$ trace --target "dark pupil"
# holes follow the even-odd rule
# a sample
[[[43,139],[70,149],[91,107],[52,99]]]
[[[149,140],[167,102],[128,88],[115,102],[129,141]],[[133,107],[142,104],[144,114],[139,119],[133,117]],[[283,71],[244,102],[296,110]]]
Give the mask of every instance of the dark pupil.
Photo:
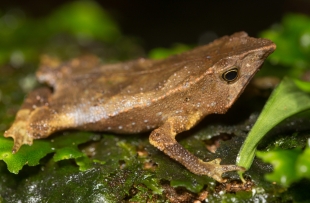
[[[229,70],[222,75],[223,79],[228,82],[231,82],[235,80],[238,76],[238,69],[232,69],[230,70]]]

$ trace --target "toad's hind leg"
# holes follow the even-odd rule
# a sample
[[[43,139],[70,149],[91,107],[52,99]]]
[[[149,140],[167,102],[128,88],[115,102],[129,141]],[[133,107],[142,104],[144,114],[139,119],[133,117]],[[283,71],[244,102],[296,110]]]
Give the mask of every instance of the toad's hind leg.
[[[180,132],[186,130],[184,126],[179,123],[178,119],[170,119],[162,126],[156,129],[151,133],[150,138],[150,143],[162,151],[173,159],[177,161],[183,165],[189,170],[193,173],[200,175],[206,175],[220,182],[223,182],[222,174],[229,171],[244,171],[244,168],[234,165],[220,165],[220,159],[216,159],[209,162],[205,162],[201,160],[182,147],[175,139],[175,135]]]
[[[30,93],[17,113],[14,123],[12,125],[4,134],[5,137],[12,137],[14,140],[13,153],[17,152],[20,147],[24,144],[32,145],[33,139],[41,138],[37,136],[47,137],[50,133],[47,129],[49,124],[45,123],[47,119],[44,119],[44,117],[47,118],[52,115],[49,108],[49,100],[52,94],[50,88],[40,88]]]

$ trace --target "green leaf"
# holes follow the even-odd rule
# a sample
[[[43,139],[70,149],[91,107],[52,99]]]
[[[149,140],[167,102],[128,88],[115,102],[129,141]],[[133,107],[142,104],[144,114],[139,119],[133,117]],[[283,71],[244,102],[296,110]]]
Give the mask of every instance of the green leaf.
[[[270,181],[279,183],[284,186],[288,186],[293,182],[297,181],[300,177],[296,172],[296,163],[299,155],[301,154],[302,150],[298,149],[294,149],[292,150],[278,150],[267,152],[263,152],[259,151],[256,153],[258,157],[262,159],[265,162],[271,163],[272,164],[274,168],[274,172],[269,174],[265,174],[265,178]]]
[[[54,139],[35,140],[32,146],[23,145],[20,149],[16,154],[12,154],[13,140],[9,138],[5,138],[2,136],[0,136],[0,160],[3,160],[7,165],[10,172],[17,174],[22,169],[24,165],[34,166],[39,164],[40,160],[48,154],[54,152],[55,152],[54,161],[59,161],[67,159],[78,159],[77,164],[81,166],[80,170],[86,170],[89,165],[90,160],[83,153],[78,150],[78,145],[92,140],[93,138],[90,133],[81,132],[77,133],[71,133],[67,135],[63,135],[59,136]]]
[[[259,151],[255,154],[265,162],[271,163],[274,168],[273,172],[265,175],[266,179],[272,182],[276,182],[286,187],[290,186],[292,183],[302,179],[302,178],[306,178],[310,179],[310,149],[309,145],[310,143],[310,139],[308,139],[308,145],[304,151],[299,148],[287,150],[280,150],[278,149],[266,152]]]
[[[310,154],[310,139],[308,139],[308,143],[307,147],[300,156],[299,156],[297,161],[296,164],[297,171],[295,172],[301,177],[302,177],[310,179],[310,158],[309,160]]]
[[[250,167],[254,158],[257,146],[260,141],[267,133],[269,131],[278,124],[287,118],[293,115],[304,111],[310,109],[310,95],[299,88],[294,81],[288,78],[284,78],[277,88],[274,90],[260,115],[245,141],[239,152],[237,159],[237,164],[246,168],[247,169]],[[310,87],[310,83],[303,82],[303,84]]]

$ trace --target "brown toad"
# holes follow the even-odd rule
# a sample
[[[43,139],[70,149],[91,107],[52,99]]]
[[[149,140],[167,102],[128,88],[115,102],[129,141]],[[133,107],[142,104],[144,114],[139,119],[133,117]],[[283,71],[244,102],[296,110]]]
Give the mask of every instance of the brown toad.
[[[201,175],[207,175],[221,182],[223,173],[228,171],[243,170],[243,168],[233,165],[220,165],[220,159],[204,162],[193,155],[176,142],[175,138],[177,134],[190,129],[206,116],[213,113],[222,114],[228,110],[242,92],[269,54],[275,50],[275,44],[268,40],[248,37],[246,33],[240,32],[229,36],[225,36],[207,45],[196,48],[190,51],[161,60],[140,59],[123,63],[107,65],[102,65],[98,58],[90,56],[72,60],[62,64],[55,62],[43,63],[37,72],[37,77],[40,82],[44,82],[51,86],[52,90],[48,88],[41,88],[31,92],[18,112],[15,121],[9,130],[5,132],[5,137],[12,137],[14,141],[13,153],[17,151],[23,144],[32,144],[33,140],[47,137],[57,131],[68,129],[75,129],[95,131],[106,131],[118,133],[137,133],[147,131],[152,131],[149,138],[150,143],[183,165],[192,172]]]

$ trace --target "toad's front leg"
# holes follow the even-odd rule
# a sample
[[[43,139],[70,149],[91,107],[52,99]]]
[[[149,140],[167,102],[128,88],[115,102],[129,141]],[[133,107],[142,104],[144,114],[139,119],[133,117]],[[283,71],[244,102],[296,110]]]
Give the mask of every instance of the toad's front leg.
[[[160,127],[154,130],[149,137],[150,143],[162,151],[169,156],[183,165],[189,170],[193,173],[200,175],[206,175],[213,178],[219,182],[223,182],[222,174],[229,171],[244,171],[244,168],[234,165],[220,165],[220,159],[216,159],[209,162],[205,162],[195,156],[181,146],[175,139],[176,134],[186,130],[193,126],[188,122],[184,122],[183,118],[176,117],[178,118],[172,118],[170,119]]]

